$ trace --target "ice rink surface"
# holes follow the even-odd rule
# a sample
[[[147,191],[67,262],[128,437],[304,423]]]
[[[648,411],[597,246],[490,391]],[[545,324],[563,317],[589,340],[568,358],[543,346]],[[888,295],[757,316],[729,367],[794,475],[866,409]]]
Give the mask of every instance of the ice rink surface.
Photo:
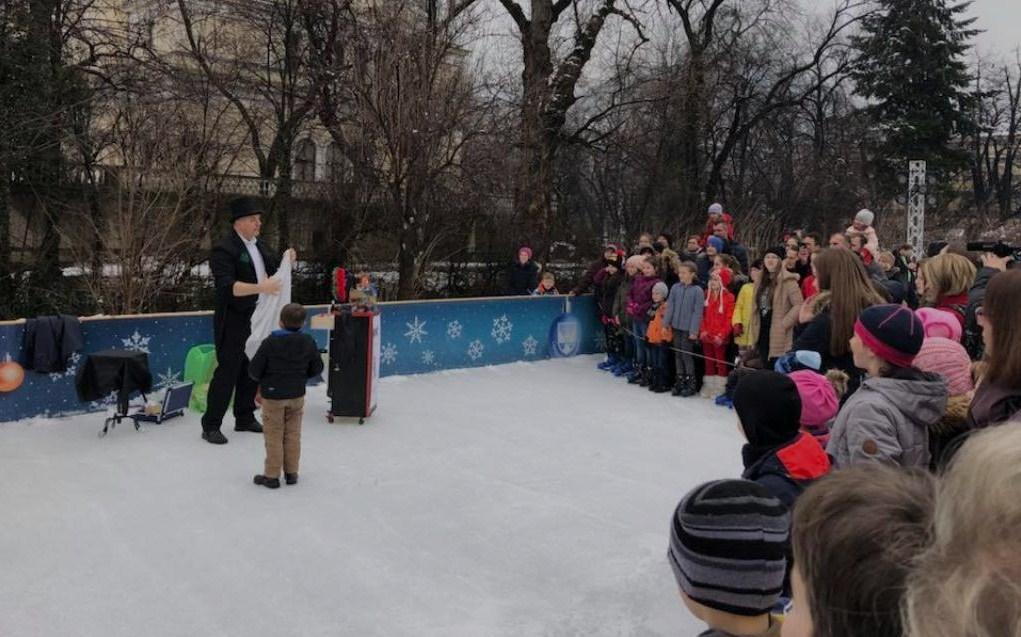
[[[665,554],[671,513],[682,494],[702,480],[740,476],[740,438],[733,413],[702,399],[655,395],[594,369],[598,356],[383,379],[377,414],[364,425],[325,422],[325,388],[311,388],[306,404],[300,484],[273,491],[251,484],[264,459],[262,436],[223,428],[231,442],[221,448],[200,441],[198,419],[192,414],[137,433],[126,423],[101,440],[102,414],[0,425],[0,633],[3,637],[282,636],[694,636],[701,628],[683,609]]]

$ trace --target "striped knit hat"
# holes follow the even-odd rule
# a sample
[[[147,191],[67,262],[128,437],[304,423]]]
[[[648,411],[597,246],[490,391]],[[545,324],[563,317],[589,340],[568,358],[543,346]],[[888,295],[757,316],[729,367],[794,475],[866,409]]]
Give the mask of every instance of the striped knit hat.
[[[854,326],[854,332],[866,347],[883,360],[896,367],[910,367],[915,357],[921,348],[925,335],[923,323],[911,309],[900,305],[877,305],[865,309],[860,315]]]
[[[671,522],[671,535],[668,556],[680,589],[692,600],[706,607],[741,616],[755,616],[769,612],[781,595],[786,567],[786,551],[790,522],[786,507],[759,484],[744,480],[720,480],[701,485],[688,493],[678,506]]]

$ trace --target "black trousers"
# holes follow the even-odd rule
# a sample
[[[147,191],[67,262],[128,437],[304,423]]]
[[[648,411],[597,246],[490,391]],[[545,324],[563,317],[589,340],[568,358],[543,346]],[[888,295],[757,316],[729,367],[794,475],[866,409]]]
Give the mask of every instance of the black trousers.
[[[244,351],[245,345],[251,331],[250,318],[239,314],[232,314],[227,317],[222,339],[216,344],[217,366],[210,384],[207,400],[207,410],[202,419],[203,431],[219,430],[233,394],[234,400],[233,411],[236,424],[251,424],[254,420],[255,400],[258,384],[249,377],[248,370],[249,361]]]

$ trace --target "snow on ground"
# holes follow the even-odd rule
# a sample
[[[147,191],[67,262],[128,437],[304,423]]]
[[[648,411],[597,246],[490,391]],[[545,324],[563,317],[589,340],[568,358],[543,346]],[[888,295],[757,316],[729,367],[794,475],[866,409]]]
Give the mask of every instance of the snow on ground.
[[[221,448],[200,441],[198,419],[192,415],[137,433],[125,423],[104,439],[97,438],[103,415],[0,425],[0,566],[0,636],[367,636],[692,635],[698,626],[684,611],[665,555],[670,515],[680,496],[701,480],[740,475],[740,441],[733,414],[704,400],[655,395],[595,370],[596,356],[383,379],[378,414],[363,426],[325,423],[326,397],[322,386],[311,390],[304,426],[301,483],[271,491],[251,484],[263,461],[262,436],[225,429],[231,443]]]

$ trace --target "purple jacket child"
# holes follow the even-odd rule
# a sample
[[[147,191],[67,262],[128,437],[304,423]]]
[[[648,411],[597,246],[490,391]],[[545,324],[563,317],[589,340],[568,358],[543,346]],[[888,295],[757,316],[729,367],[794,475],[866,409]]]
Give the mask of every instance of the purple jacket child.
[[[646,321],[646,314],[652,303],[652,290],[656,283],[661,282],[658,277],[649,277],[639,274],[633,279],[631,287],[629,291],[627,311],[632,318],[641,321]]]

